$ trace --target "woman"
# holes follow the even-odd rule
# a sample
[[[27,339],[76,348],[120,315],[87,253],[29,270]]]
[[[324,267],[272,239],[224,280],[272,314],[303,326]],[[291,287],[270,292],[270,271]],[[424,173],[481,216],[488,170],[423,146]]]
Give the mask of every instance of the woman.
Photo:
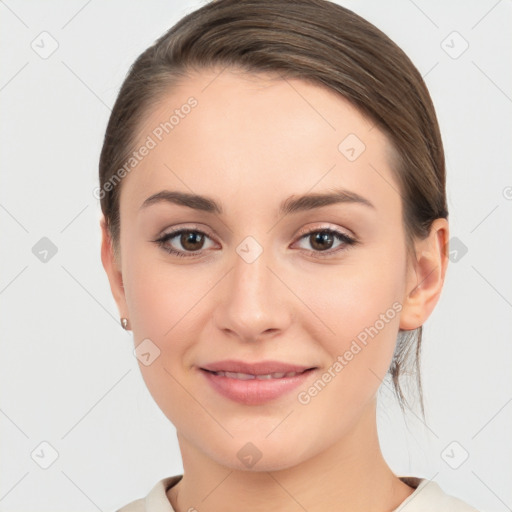
[[[121,89],[108,124],[100,160],[100,195],[102,211],[102,260],[125,329],[133,331],[140,370],[153,398],[176,428],[185,473],[160,480],[146,498],[127,504],[121,511],[336,510],[365,511],[476,510],[425,479],[394,475],[380,451],[376,424],[376,392],[389,371],[402,406],[406,403],[399,381],[411,360],[415,367],[420,401],[419,358],[422,326],[435,307],[442,290],[447,266],[448,229],[443,148],[433,104],[420,74],[405,54],[381,31],[347,9],[324,0],[221,0],[209,3],[183,18],[135,61]]]

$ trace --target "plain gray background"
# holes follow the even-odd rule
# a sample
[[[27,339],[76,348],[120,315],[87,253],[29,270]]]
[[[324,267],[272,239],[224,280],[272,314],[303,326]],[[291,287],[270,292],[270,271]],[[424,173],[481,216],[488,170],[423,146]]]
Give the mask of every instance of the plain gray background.
[[[110,511],[146,494],[159,479],[183,472],[174,429],[153,401],[141,377],[133,350],[132,334],[123,332],[100,258],[99,201],[94,197],[100,148],[111,107],[132,60],[183,16],[203,4],[197,1],[0,1],[0,59],[1,157],[0,218],[2,228],[0,290],[2,344],[0,422],[2,445],[0,495],[0,511]],[[512,176],[510,172],[512,132],[512,4],[510,0],[454,1],[397,0],[386,1],[339,1],[379,27],[406,51],[425,78],[436,107],[446,150],[451,236],[456,238],[443,296],[424,329],[423,373],[427,411],[426,424],[412,411],[403,418],[389,389],[383,386],[379,411],[379,429],[384,454],[395,473],[434,479],[443,489],[483,510],[502,512],[512,508],[512,418],[511,333],[512,283],[510,277],[511,245]]]

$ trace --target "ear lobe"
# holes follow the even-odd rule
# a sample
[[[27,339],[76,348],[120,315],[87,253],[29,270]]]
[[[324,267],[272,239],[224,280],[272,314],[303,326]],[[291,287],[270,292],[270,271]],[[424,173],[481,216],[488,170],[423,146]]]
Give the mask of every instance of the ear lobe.
[[[425,239],[415,242],[416,254],[416,261],[412,261],[408,274],[403,307],[400,319],[400,329],[405,330],[412,330],[422,326],[432,312],[440,297],[445,278],[448,261],[448,245],[449,227],[446,219],[440,218],[433,222],[429,234]]]
[[[100,226],[102,231],[101,256],[102,264],[108,277],[112,294],[117,304],[119,311],[121,317],[129,317],[126,304],[125,295],[121,270],[118,263],[115,258],[112,242],[106,223],[104,216],[103,215],[100,221]]]

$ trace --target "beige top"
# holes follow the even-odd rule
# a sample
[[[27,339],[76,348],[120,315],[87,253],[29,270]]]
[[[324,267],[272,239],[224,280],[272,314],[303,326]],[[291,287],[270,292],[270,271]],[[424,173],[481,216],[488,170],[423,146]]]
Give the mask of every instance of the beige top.
[[[401,480],[416,490],[392,512],[478,512],[478,510],[457,498],[445,494],[436,482],[426,479],[422,479],[414,477],[400,477]],[[115,512],[175,512],[165,492],[180,481],[183,475],[177,475],[159,480],[145,498],[140,498],[131,502]]]

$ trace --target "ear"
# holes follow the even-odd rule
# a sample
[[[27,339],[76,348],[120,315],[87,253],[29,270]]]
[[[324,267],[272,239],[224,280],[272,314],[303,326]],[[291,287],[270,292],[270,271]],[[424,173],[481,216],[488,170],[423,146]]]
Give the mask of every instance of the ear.
[[[119,264],[116,260],[114,253],[113,246],[109,231],[106,224],[104,216],[101,216],[100,225],[102,231],[101,258],[103,266],[107,274],[109,281],[112,294],[117,304],[120,316],[129,318],[128,310],[126,302],[121,269]]]
[[[448,261],[448,246],[449,228],[447,219],[439,218],[433,222],[429,234],[425,239],[415,242],[416,260],[410,262],[406,282],[405,297],[400,319],[400,330],[412,330],[422,326],[432,312],[439,299],[444,282]]]

